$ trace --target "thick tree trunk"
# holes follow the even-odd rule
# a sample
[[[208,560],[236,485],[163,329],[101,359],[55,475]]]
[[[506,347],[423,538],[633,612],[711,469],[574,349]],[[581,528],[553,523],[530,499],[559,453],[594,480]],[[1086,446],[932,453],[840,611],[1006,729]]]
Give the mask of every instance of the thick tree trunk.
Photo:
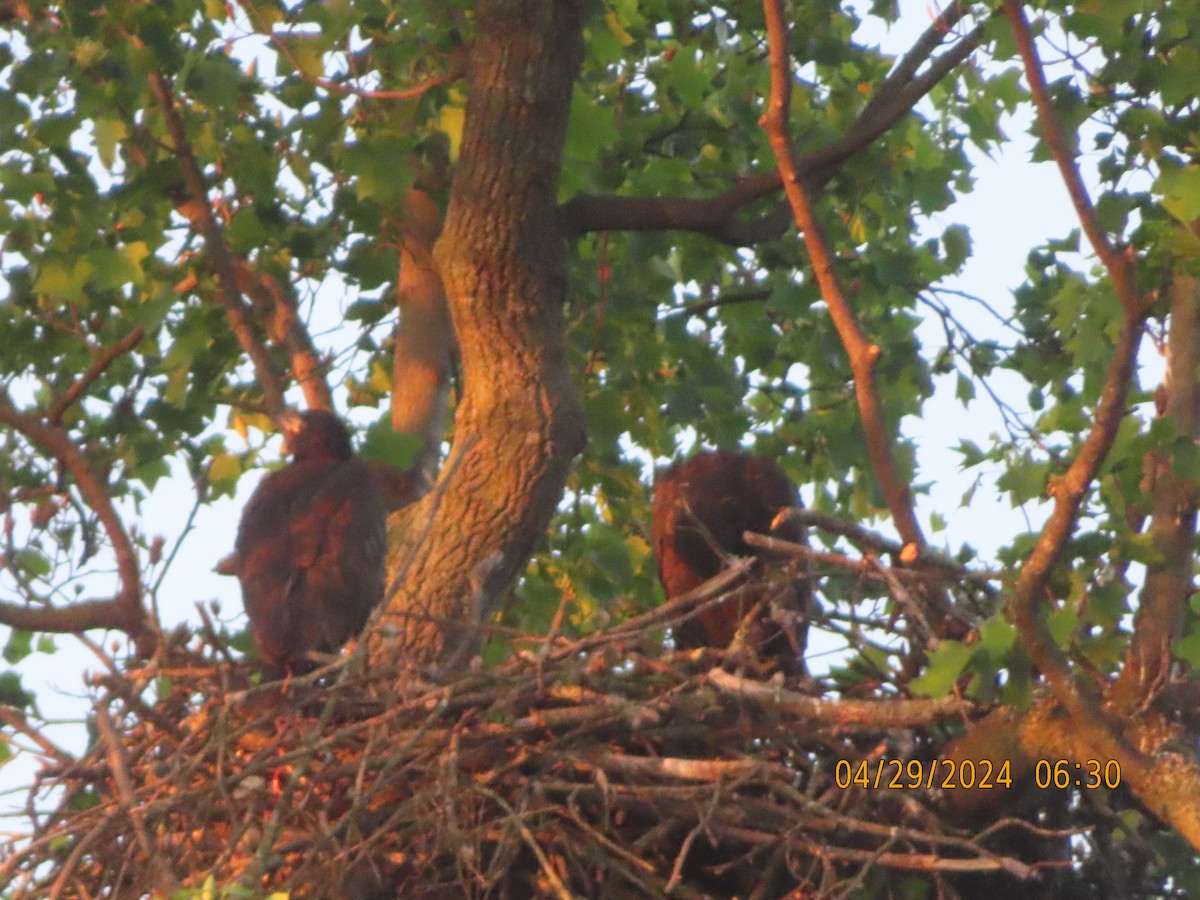
[[[472,51],[464,132],[444,228],[435,250],[460,348],[464,393],[455,418],[454,444],[437,486],[422,502],[404,511],[393,529],[389,580],[393,588],[376,640],[375,653],[457,664],[468,659],[480,635],[477,626],[510,588],[545,529],[563,490],[570,460],[581,450],[586,437],[581,408],[566,362],[563,309],[567,286],[565,247],[556,216],[556,192],[572,88],[581,62],[584,4],[575,0],[481,0],[477,8],[478,36]]]

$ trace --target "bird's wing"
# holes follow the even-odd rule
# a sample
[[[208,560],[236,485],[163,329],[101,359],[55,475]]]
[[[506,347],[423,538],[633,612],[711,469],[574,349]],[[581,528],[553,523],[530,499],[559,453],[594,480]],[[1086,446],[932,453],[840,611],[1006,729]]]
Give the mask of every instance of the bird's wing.
[[[273,663],[284,663],[305,641],[302,632],[305,626],[304,617],[297,614],[297,595],[303,589],[304,569],[294,532],[315,491],[313,466],[293,464],[265,477],[243,511],[236,544],[238,574],[254,640],[264,658]]]
[[[386,515],[378,486],[365,463],[353,461],[337,464],[327,472],[310,505],[310,514],[293,524],[292,532],[297,562],[304,572],[303,602],[306,614],[319,622],[323,636],[321,643],[329,647],[338,646],[362,628],[371,610],[382,599],[386,550]]]

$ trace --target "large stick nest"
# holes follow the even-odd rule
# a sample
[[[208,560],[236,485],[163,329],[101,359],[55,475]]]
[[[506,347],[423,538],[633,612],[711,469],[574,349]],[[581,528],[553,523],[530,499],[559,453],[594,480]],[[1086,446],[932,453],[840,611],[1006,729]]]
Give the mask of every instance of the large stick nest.
[[[49,760],[30,797],[31,836],[11,846],[0,865],[0,883],[24,897],[129,898],[214,886],[213,896],[267,896],[276,891],[312,898],[611,897],[834,897],[909,876],[951,885],[955,878],[1036,877],[1040,869],[989,851],[988,835],[972,835],[945,825],[929,792],[837,787],[837,760],[935,759],[931,735],[938,722],[962,716],[957,702],[896,699],[820,700],[814,683],[740,675],[718,651],[663,652],[660,619],[649,618],[577,641],[559,641],[438,684],[409,671],[366,666],[358,652],[314,674],[282,684],[252,685],[247,665],[232,661],[216,640],[166,651],[144,666],[97,679],[94,685],[95,745],[79,761]]]

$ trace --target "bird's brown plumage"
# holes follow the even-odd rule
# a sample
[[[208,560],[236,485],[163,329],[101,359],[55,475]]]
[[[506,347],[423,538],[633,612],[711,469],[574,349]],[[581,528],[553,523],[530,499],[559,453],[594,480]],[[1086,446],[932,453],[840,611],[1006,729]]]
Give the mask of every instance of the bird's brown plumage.
[[[294,670],[310,650],[334,651],[361,630],[385,591],[386,513],[378,484],[368,464],[355,456],[344,424],[333,414],[323,411],[310,411],[286,420],[287,446],[294,458],[288,465],[264,478],[246,505],[238,529],[234,556],[228,568],[238,575],[255,645],[270,670]]]
[[[719,573],[730,556],[752,556],[770,560],[770,555],[750,547],[742,537],[746,531],[772,535],[798,544],[806,541],[805,528],[786,516],[779,517],[781,509],[799,505],[797,489],[779,465],[769,458],[730,451],[702,452],[661,472],[656,479],[652,511],[652,539],[659,575],[668,599],[688,592]],[[801,669],[805,633],[803,618],[808,608],[810,587],[803,577],[781,593],[795,621],[790,626],[762,611],[749,638],[760,654],[789,662],[791,668]],[[745,591],[723,602],[701,610],[675,627],[675,641],[678,648],[725,647],[732,641],[745,614],[762,598],[761,592]]]

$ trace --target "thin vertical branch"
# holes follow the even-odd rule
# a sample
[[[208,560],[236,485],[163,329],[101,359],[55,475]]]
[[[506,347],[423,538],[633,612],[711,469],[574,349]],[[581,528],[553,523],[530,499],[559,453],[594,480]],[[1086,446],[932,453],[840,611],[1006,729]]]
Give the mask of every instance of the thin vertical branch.
[[[787,30],[779,0],[764,0],[769,46],[771,85],[767,106],[760,122],[767,134],[778,165],[785,192],[797,224],[802,232],[818,284],[840,338],[848,354],[869,455],[881,488],[898,531],[905,542],[918,548],[924,544],[924,538],[914,512],[907,482],[902,478],[893,450],[896,434],[887,426],[874,371],[882,352],[881,348],[866,338],[840,284],[827,237],[814,212],[808,191],[800,179],[788,132],[788,115],[791,93],[791,73],[786,46]]]
[[[1104,231],[1075,161],[1075,156],[1053,107],[1042,65],[1031,35],[1023,4],[1014,0],[1004,0],[1004,12],[1010,23],[1021,56],[1043,136],[1059,169],[1080,223],[1094,250],[1107,270],[1122,303],[1128,312],[1134,310],[1141,304],[1137,292],[1133,258],[1130,249],[1115,246]]]

